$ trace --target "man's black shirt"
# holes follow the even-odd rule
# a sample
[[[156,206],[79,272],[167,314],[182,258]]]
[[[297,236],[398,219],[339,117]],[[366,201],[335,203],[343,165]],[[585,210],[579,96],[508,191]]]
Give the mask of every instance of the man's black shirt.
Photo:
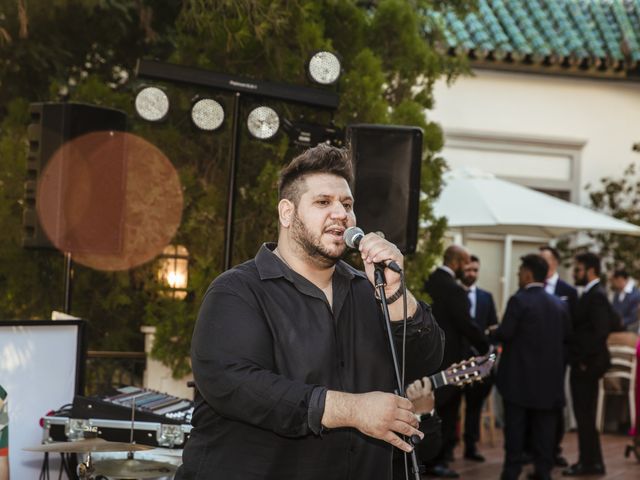
[[[391,446],[351,428],[322,430],[321,424],[327,389],[353,393],[376,391],[394,392],[395,386],[393,367],[381,312],[366,275],[341,261],[336,266],[333,278],[333,310],[320,289],[288,267],[272,253],[274,246],[264,244],[255,258],[220,275],[208,289],[201,307],[192,340],[192,364],[197,390],[192,432],[183,455],[184,463],[175,478],[240,480],[263,479],[337,479],[389,479],[391,474]],[[407,382],[433,372],[440,364],[443,352],[443,336],[426,304],[421,303],[408,325],[407,348]],[[402,334],[402,321],[393,325],[397,341]]]

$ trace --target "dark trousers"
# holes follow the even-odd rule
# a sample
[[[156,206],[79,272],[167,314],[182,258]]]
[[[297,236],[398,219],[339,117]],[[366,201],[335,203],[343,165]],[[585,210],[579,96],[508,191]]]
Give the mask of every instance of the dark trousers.
[[[556,457],[561,456],[562,450],[562,446],[561,446],[565,430],[564,407],[560,407],[556,412],[557,416],[557,420],[555,436],[555,443],[554,454]]]
[[[453,458],[453,451],[458,441],[457,428],[462,393],[460,388],[455,386],[448,385],[438,389],[434,392],[435,396],[435,408],[437,415],[441,418],[442,446],[438,454],[429,465],[440,464],[447,465],[449,461]]]
[[[479,440],[480,436],[480,428],[481,414],[484,403],[491,391],[493,384],[493,377],[488,377],[482,382],[469,385],[464,389],[465,403],[465,416],[464,433],[463,437],[465,446],[465,452],[471,453],[476,451],[476,444]]]
[[[564,407],[560,407],[557,411],[558,419],[557,417],[556,436],[556,441],[555,445],[554,454],[556,457],[561,456],[562,450],[562,446],[561,446],[565,431]],[[564,386],[564,378],[566,375],[566,365],[564,367],[563,384]]]
[[[577,367],[571,369],[570,380],[570,385],[574,412],[577,424],[578,436],[579,457],[578,462],[588,466],[603,463],[599,434],[596,428],[596,413],[599,376],[589,372],[583,372]]]
[[[526,408],[509,402],[504,401],[504,440],[505,458],[501,480],[516,480],[521,472],[524,462],[524,455],[525,439],[529,430],[531,434],[529,444],[532,450],[535,472],[538,479],[550,480],[553,463],[553,452],[555,441],[555,432],[557,421],[557,410],[543,410]]]

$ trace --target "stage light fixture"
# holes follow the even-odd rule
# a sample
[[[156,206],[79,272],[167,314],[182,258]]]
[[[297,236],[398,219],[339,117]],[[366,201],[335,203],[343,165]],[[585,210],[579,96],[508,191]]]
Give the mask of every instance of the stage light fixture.
[[[333,85],[338,79],[341,72],[341,65],[340,61],[336,55],[327,51],[319,51],[312,56],[308,63],[308,73],[310,78],[315,82],[322,85]]]
[[[279,117],[275,110],[266,106],[258,106],[249,113],[247,121],[248,130],[252,136],[258,139],[265,140],[272,138],[278,131],[280,123]]]
[[[143,87],[137,94],[135,100],[135,109],[137,114],[143,119],[152,122],[158,122],[162,120],[167,116],[169,109],[169,100],[167,94],[161,89],[157,87]]]
[[[217,130],[223,123],[225,115],[222,105],[216,100],[209,98],[201,98],[194,102],[191,111],[191,118],[195,126],[201,130],[210,131]]]

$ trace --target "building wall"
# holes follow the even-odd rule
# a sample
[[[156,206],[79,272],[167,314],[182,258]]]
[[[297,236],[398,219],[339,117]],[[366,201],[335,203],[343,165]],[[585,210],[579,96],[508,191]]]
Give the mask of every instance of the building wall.
[[[640,141],[640,83],[598,80],[476,70],[474,77],[461,77],[448,87],[444,81],[437,82],[435,89],[435,108],[428,117],[440,123],[446,135],[462,133],[521,139],[526,145],[528,139],[533,143],[545,142],[563,145],[569,144],[580,153],[578,163],[572,179],[576,183],[578,196],[572,200],[585,205],[589,202],[584,187],[588,182],[597,183],[604,175],[621,176],[626,166],[640,158],[631,148],[633,143]],[[523,175],[540,176],[540,172],[531,168],[536,164],[554,180],[565,174],[566,164],[558,160],[557,171],[553,171],[553,158],[546,154],[537,164],[533,158],[523,159]],[[445,143],[444,155],[457,167],[464,157],[459,150],[455,152]]]
[[[584,187],[589,183],[597,185],[603,176],[621,177],[625,168],[632,162],[640,160],[640,154],[632,151],[632,145],[640,140],[640,83],[575,78],[476,70],[474,77],[460,77],[451,86],[442,80],[435,85],[435,108],[426,115],[441,125],[445,134],[444,156],[452,168],[472,166],[494,173],[500,177],[549,192],[588,206],[588,195]],[[470,249],[479,254],[482,264],[479,285],[494,293],[499,308],[505,306],[508,298],[517,288],[516,274],[520,255],[537,250],[542,240],[511,238],[506,257],[504,238],[468,235],[465,242]]]

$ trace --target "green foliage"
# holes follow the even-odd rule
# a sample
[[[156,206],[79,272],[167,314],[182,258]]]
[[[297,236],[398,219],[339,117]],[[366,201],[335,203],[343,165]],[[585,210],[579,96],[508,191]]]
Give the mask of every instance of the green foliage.
[[[197,94],[215,96],[230,112],[232,94],[180,85],[164,85],[171,99],[172,113],[160,126],[134,120],[132,109],[133,90],[141,83],[132,77],[136,58],[144,57],[253,78],[300,85],[308,84],[304,62],[319,48],[340,53],[344,72],[337,86],[341,99],[337,112],[320,111],[299,105],[271,103],[285,117],[324,124],[385,123],[421,126],[424,132],[420,242],[419,249],[407,262],[409,287],[417,294],[441,250],[445,221],[433,217],[432,203],[440,192],[445,160],[437,154],[444,144],[441,129],[425,117],[425,110],[433,106],[432,88],[437,77],[452,79],[465,70],[464,62],[439,50],[442,34],[427,11],[453,8],[462,13],[473,7],[471,0],[437,1],[383,0],[369,3],[352,0],[64,0],[30,0],[27,4],[28,36],[21,37],[21,19],[16,2],[0,7],[0,182],[0,225],[7,234],[1,237],[0,280],[0,311],[3,317],[45,317],[52,308],[60,308],[62,297],[62,258],[54,252],[26,252],[20,248],[22,181],[26,163],[27,105],[34,101],[68,99],[119,108],[130,113],[132,130],[157,146],[170,158],[180,177],[184,196],[183,220],[173,242],[187,246],[190,254],[189,289],[186,300],[167,299],[156,279],[157,261],[127,272],[105,273],[77,266],[72,313],[91,320],[91,349],[141,349],[140,324],[157,325],[155,355],[181,375],[189,370],[188,351],[192,328],[206,287],[222,270],[231,122],[226,121],[220,132],[211,135],[196,131],[187,119],[192,97]],[[275,240],[277,232],[275,209],[278,169],[300,151],[282,135],[270,142],[255,142],[242,127],[235,219],[233,263],[251,259],[263,241]],[[251,102],[243,102],[239,118],[246,118]]]
[[[633,162],[625,170],[621,178],[603,177],[597,186],[587,185],[591,206],[595,209],[614,217],[636,225],[640,225],[640,177],[638,176],[637,165]],[[591,235],[600,252],[607,270],[624,267],[633,278],[640,278],[640,244],[636,237],[609,233],[595,233]]]

